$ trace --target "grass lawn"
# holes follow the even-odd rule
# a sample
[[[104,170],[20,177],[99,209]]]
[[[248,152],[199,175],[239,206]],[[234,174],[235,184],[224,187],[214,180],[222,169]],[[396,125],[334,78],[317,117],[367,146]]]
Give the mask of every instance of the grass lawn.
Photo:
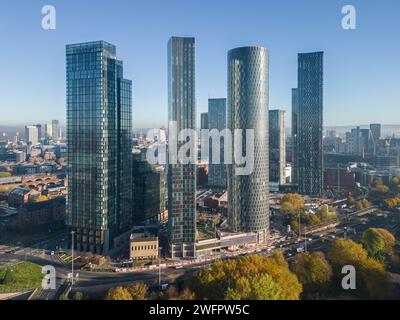
[[[0,292],[9,291],[14,291],[37,288],[41,286],[42,278],[43,280],[42,268],[38,265],[28,262],[22,263],[0,269]]]

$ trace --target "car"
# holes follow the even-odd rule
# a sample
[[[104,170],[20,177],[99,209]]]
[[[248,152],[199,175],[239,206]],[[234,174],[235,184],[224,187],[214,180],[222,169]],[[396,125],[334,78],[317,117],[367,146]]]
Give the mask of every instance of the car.
[[[51,251],[50,255],[53,256],[54,256],[55,252],[53,251]]]
[[[175,266],[175,269],[181,269],[184,267],[182,265],[179,265]]]
[[[337,237],[334,235],[329,236],[333,239],[335,239]]]

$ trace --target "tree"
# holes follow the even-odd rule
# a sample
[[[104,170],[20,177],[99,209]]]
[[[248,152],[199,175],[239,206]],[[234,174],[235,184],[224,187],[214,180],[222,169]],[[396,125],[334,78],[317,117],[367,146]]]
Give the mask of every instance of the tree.
[[[61,294],[59,298],[60,301],[69,300],[68,295],[64,294]]]
[[[167,300],[194,300],[196,295],[187,288],[184,288],[180,293],[175,286],[169,286],[165,293],[164,298]]]
[[[386,246],[384,237],[383,236],[379,231],[374,228],[369,228],[363,232],[362,239],[362,243],[364,247],[367,251],[370,256],[375,259],[381,262],[383,262],[384,257],[383,257],[385,250],[385,246]]]
[[[238,292],[234,289],[230,287],[229,286],[225,293],[224,298],[224,300],[241,300],[241,296],[239,292]]]
[[[336,239],[332,246],[328,252],[328,260],[331,262],[336,279],[335,283],[339,283],[342,277],[341,270],[343,266],[348,265],[354,266],[356,270],[357,288],[357,292],[361,295],[365,295],[370,298],[377,299],[384,299],[391,296],[393,291],[393,287],[390,276],[384,269],[384,265],[368,256],[368,252],[363,247],[363,246],[349,239]]]
[[[331,280],[332,276],[332,267],[326,259],[324,254],[321,252],[312,253],[306,252],[295,256],[294,261],[291,266],[291,270],[296,274],[299,280],[302,284],[305,292],[309,293],[318,292],[322,292],[327,289]]]
[[[108,291],[105,299],[108,300],[132,300],[132,297],[130,293],[127,288],[121,287],[114,287],[116,288],[112,288]]]
[[[392,256],[394,252],[394,248],[396,241],[395,237],[388,230],[381,228],[370,228],[363,232],[362,241],[364,247],[368,252],[371,257],[381,262],[385,262],[385,256]]]
[[[275,282],[271,276],[267,274],[261,274],[253,277],[250,281],[251,291],[249,297],[250,300],[277,300],[282,299],[282,290],[279,285]]]
[[[127,287],[127,288],[132,298],[130,299],[135,300],[146,300],[148,295],[148,287],[145,283],[141,282],[136,282]]]
[[[295,300],[299,298],[302,291],[302,287],[295,274],[290,271],[289,267],[282,254],[278,253],[266,258],[255,255],[251,255],[229,260],[218,260],[213,263],[209,270],[203,270],[196,273],[188,280],[187,287],[200,299],[249,299],[255,295],[258,291],[254,289],[254,277],[262,275],[269,275],[276,285],[281,291],[278,298],[288,300]],[[263,277],[264,284],[269,283]]]
[[[396,239],[395,239],[394,235],[387,230],[382,228],[377,228],[376,230],[383,236],[385,243],[385,254],[389,255],[390,256],[394,254],[394,247],[396,243]]]
[[[303,210],[304,208],[304,199],[301,195],[292,193],[288,193],[290,194],[285,194],[281,201],[281,209],[284,214],[291,215],[298,215],[298,212]]]
[[[369,201],[365,198],[366,199],[362,199],[361,201],[361,205],[362,203],[363,208],[368,208],[370,205]]]
[[[83,293],[81,292],[76,292],[73,299],[76,300],[83,300]]]
[[[355,200],[353,196],[349,195],[347,198],[347,202],[348,206],[353,206],[355,204]]]
[[[371,182],[372,187],[376,188],[377,187],[381,185],[384,185],[383,179],[380,177],[374,177],[372,183]]]
[[[385,194],[389,192],[389,188],[385,185],[380,185],[376,186],[375,190],[380,194]]]
[[[9,268],[7,268],[5,272],[4,276],[1,282],[3,285],[7,285],[8,284],[13,283],[14,279],[12,270]]]

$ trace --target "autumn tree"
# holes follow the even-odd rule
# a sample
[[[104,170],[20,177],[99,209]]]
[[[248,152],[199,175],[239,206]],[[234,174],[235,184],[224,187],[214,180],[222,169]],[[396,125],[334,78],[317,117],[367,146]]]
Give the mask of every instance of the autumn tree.
[[[284,214],[291,215],[291,216],[298,215],[298,212],[303,210],[304,208],[304,199],[301,195],[292,193],[289,193],[284,195],[281,201],[281,209]]]
[[[269,274],[265,274],[256,275],[250,279],[250,291],[249,300],[279,300],[283,297],[281,288],[273,279]]]
[[[194,300],[196,295],[187,288],[182,289],[180,292],[179,292],[175,286],[169,286],[165,293],[164,297],[163,298],[167,300]]]
[[[128,289],[127,289],[123,287],[117,287],[109,289],[106,295],[105,300],[132,300],[132,297]]]
[[[344,265],[351,265],[355,267],[356,271],[357,288],[356,293],[363,296],[376,299],[383,299],[391,296],[393,289],[390,274],[385,271],[383,264],[371,258],[361,244],[356,243],[350,239],[336,239],[328,252],[328,260],[331,264],[334,272],[335,283],[340,284],[343,275],[340,273]]]
[[[291,269],[297,276],[299,280],[302,284],[304,288],[305,293],[309,293],[322,292],[326,291],[330,283],[332,276],[332,268],[322,252],[314,252],[316,253],[305,252],[295,256],[294,261],[291,265]]]
[[[135,300],[146,300],[148,296],[148,287],[145,283],[141,282],[135,282],[128,286],[127,288],[132,298],[130,299]]]
[[[209,270],[203,270],[198,272],[192,276],[187,285],[189,289],[195,293],[197,298],[206,299],[236,299],[234,300],[255,298],[256,296],[261,297],[259,291],[259,287],[255,287],[255,276],[267,275],[271,278],[262,277],[263,285],[273,288],[272,292],[275,293],[269,298],[276,298],[288,300],[294,300],[299,299],[302,287],[295,274],[290,271],[289,267],[282,254],[278,253],[266,258],[255,255],[226,260],[218,260],[213,263]],[[269,280],[272,279],[274,283]]]

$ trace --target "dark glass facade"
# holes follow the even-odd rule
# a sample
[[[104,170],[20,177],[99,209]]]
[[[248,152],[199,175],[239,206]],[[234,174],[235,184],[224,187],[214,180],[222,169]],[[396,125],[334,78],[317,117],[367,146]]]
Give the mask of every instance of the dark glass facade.
[[[300,53],[298,56],[298,81],[297,96],[298,100],[297,105],[297,135],[296,139],[297,149],[297,157],[296,170],[299,193],[315,196],[321,195],[323,191],[323,52],[314,52],[312,53]]]
[[[179,163],[175,164],[168,163],[168,211],[169,217],[168,221],[169,235],[169,252],[172,257],[178,257],[195,256],[196,226],[196,164],[183,164]],[[169,124],[175,121],[178,133],[184,129],[196,129],[195,81],[195,39],[184,37],[173,37],[169,40],[168,47],[168,72]],[[180,147],[184,142],[178,143],[178,151]],[[169,128],[170,139],[171,137],[171,128]]]
[[[269,113],[269,181],[279,183],[280,185],[285,184],[286,153],[286,149],[285,122],[285,111],[279,110],[270,110]]]
[[[268,121],[269,81],[269,66],[268,49],[260,47],[242,47],[228,51],[228,105],[227,117],[228,127],[233,133],[235,129],[254,129],[254,167],[252,173],[248,175],[238,175],[236,164],[228,165],[228,212],[229,224],[233,231],[244,232],[257,232],[259,242],[264,242],[269,229],[269,202]],[[245,133],[243,133],[242,150],[246,150],[246,144]],[[232,159],[234,159],[234,150],[232,150]]]
[[[220,188],[227,188],[227,173],[226,166],[224,163],[224,141],[225,140],[221,139],[220,144],[220,164],[212,164],[212,146],[210,143],[209,156],[208,185]],[[222,98],[218,99],[208,99],[208,126],[209,130],[216,129],[221,132],[223,130],[227,128],[226,117],[226,98]]]
[[[67,99],[67,113],[68,173],[67,224],[71,231],[75,231],[75,242],[77,251],[88,251],[100,254],[107,254],[113,247],[113,239],[129,229],[132,224],[131,193],[131,163],[132,99],[131,94],[132,86],[131,81],[123,79],[123,70],[122,61],[116,60],[116,47],[103,41],[66,45]]]
[[[132,180],[133,186],[133,201],[134,223],[135,226],[144,225],[158,222],[160,213],[162,213],[166,210],[167,198],[167,186],[164,166],[158,165],[152,165],[147,161],[146,156],[147,149],[145,148],[133,150],[132,159],[133,176]]]

